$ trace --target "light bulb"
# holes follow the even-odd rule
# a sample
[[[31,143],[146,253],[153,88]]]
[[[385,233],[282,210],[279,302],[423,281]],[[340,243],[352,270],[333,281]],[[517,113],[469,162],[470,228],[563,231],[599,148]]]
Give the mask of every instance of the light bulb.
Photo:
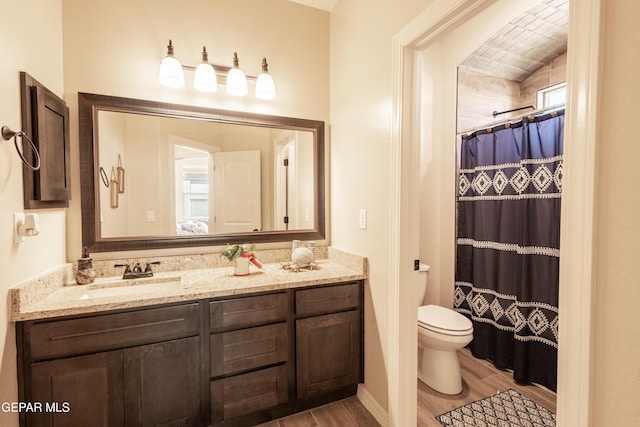
[[[178,60],[174,57],[172,41],[170,39],[167,48],[167,56],[164,57],[160,65],[159,78],[160,83],[168,87],[179,88],[184,86],[184,75],[182,66]]]

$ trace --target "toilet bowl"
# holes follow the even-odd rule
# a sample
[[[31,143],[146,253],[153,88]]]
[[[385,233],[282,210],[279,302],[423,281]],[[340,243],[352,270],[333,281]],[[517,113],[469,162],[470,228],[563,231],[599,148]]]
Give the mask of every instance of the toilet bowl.
[[[463,390],[457,350],[470,343],[473,338],[473,329],[471,321],[462,315],[450,309],[434,305],[427,305],[418,308],[418,337],[419,355],[418,378],[433,389],[445,394],[458,394]]]
[[[471,342],[473,338],[473,326],[469,319],[451,309],[435,305],[425,305],[418,307],[418,347],[419,351],[418,366],[418,378],[424,383],[433,389],[444,394],[458,394],[463,390],[457,351]],[[424,273],[422,301],[426,292],[428,265],[420,264],[420,271]]]

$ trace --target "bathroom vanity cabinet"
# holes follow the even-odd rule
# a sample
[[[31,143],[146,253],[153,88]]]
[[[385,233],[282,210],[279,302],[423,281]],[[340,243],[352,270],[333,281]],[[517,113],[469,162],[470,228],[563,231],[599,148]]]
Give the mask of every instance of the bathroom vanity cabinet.
[[[18,339],[22,341],[19,371],[23,372],[20,400],[42,404],[42,411],[26,412],[21,424],[42,426],[117,425],[159,425],[175,423],[194,426],[200,425],[200,366],[199,303],[181,305],[86,317],[40,322],[27,322],[18,324]]]
[[[254,425],[355,394],[358,383],[363,381],[362,280],[345,283],[178,303],[97,314],[18,322],[17,327],[20,401],[42,403],[42,411],[20,413],[20,423],[24,426],[128,425],[243,426]]]

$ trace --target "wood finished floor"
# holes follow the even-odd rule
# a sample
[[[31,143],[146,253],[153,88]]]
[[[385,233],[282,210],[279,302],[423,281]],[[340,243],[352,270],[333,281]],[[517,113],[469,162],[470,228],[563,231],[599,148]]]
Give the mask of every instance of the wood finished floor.
[[[508,389],[513,389],[551,411],[556,413],[556,394],[546,389],[533,385],[520,385],[515,382],[511,372],[497,369],[491,362],[473,357],[468,349],[463,349],[458,352],[463,382],[463,392],[455,396],[449,396],[435,391],[418,380],[418,418],[417,427],[443,427],[434,417],[450,410]]]
[[[418,380],[418,388],[417,427],[442,427],[435,417],[450,410],[508,389],[514,389],[544,407],[555,413],[556,409],[556,394],[543,388],[532,385],[521,385],[514,382],[511,372],[498,370],[491,362],[474,358],[468,349],[459,350],[459,355],[463,384],[463,392],[455,396],[444,395],[431,389]],[[258,427],[379,427],[378,423],[355,396],[349,398],[264,424]]]
[[[380,425],[361,403],[357,397],[354,396],[349,398],[296,414],[260,425],[259,427],[379,427]]]

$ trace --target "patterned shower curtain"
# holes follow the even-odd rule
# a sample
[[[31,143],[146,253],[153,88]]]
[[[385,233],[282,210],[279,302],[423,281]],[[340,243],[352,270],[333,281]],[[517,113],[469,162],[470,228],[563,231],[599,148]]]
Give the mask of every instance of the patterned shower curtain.
[[[559,254],[564,109],[489,130],[479,131],[463,138],[461,145],[458,203],[457,251],[454,308],[472,320],[475,336],[469,347],[475,357],[491,360],[499,369],[513,369],[514,380],[521,383],[535,382],[555,391],[557,376]]]

